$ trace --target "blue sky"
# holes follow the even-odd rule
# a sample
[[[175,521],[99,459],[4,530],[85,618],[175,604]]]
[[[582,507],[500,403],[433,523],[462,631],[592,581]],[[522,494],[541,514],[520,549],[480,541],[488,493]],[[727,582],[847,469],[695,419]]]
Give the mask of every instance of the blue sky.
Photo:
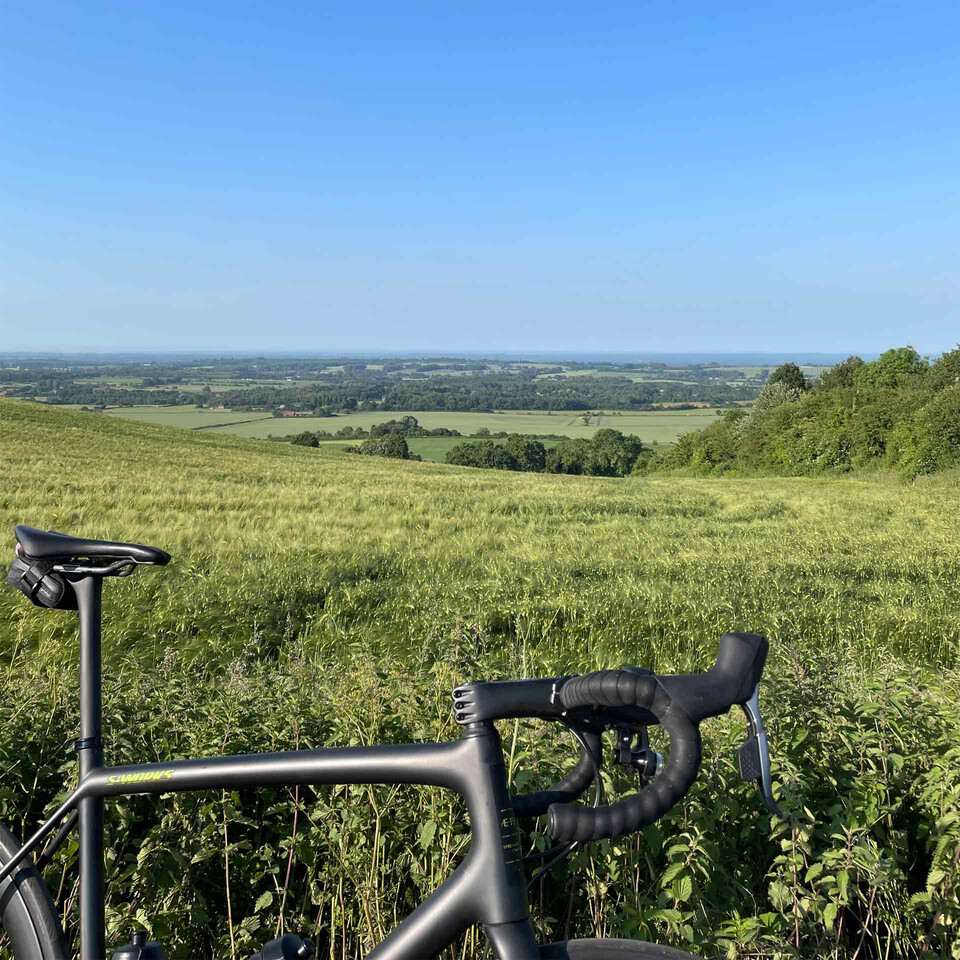
[[[907,342],[934,354],[960,341],[960,94],[957,48],[960,8],[956,3],[882,3],[385,3],[56,3],[9,0],[0,17],[0,348],[285,350],[875,351]]]

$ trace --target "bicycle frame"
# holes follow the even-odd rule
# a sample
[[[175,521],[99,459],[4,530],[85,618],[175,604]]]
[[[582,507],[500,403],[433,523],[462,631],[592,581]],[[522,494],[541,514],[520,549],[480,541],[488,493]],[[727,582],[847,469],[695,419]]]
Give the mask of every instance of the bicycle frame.
[[[499,735],[490,720],[465,726],[462,739],[454,742],[308,750],[183,760],[112,767],[104,766],[101,736],[101,576],[75,578],[80,628],[80,665],[81,737],[77,744],[81,776],[77,788],[0,871],[1,879],[73,810],[79,810],[80,912],[80,960],[105,959],[104,844],[103,812],[106,797],[249,787],[369,783],[434,785],[454,790],[466,799],[472,838],[470,851],[454,873],[369,954],[369,960],[418,960],[436,955],[475,923],[482,924],[498,960],[537,960],[539,949],[528,914],[525,875]]]

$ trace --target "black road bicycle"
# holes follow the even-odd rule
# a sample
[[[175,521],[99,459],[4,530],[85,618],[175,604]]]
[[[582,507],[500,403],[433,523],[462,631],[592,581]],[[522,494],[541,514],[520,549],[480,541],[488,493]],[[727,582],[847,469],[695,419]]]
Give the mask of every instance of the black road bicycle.
[[[721,637],[716,665],[705,673],[668,676],[633,667],[574,676],[463,684],[453,691],[453,711],[463,735],[456,742],[303,750],[118,766],[104,765],[101,723],[101,594],[104,577],[131,575],[140,565],[166,565],[169,554],[148,546],[84,539],[17,526],[18,547],[7,580],[40,606],[78,611],[80,658],[80,737],[74,744],[79,760],[79,785],[22,846],[0,824],[0,923],[16,960],[65,960],[70,956],[56,909],[40,871],[75,825],[79,830],[80,912],[80,960],[105,960],[103,809],[106,797],[266,786],[357,784],[426,784],[452,789],[466,800],[472,843],[468,854],[449,878],[369,955],[371,960],[420,960],[435,956],[475,924],[481,924],[497,960],[691,960],[689,955],[664,946],[631,940],[586,939],[538,945],[528,912],[526,875],[516,819],[547,815],[546,831],[561,856],[577,844],[621,836],[656,821],[681,800],[694,782],[701,759],[700,721],[742,706],[750,733],[739,753],[740,774],[757,782],[768,809],[778,812],[772,795],[768,746],[758,704],[758,688],[768,649],[766,638],[731,632]],[[495,720],[533,718],[560,722],[574,733],[580,746],[580,761],[564,778],[540,793],[511,796]],[[602,804],[601,737],[609,729],[617,734],[616,761],[639,774],[641,790],[617,803]],[[290,934],[266,944],[253,960],[309,958],[314,944]],[[137,930],[131,942],[115,950],[113,960],[163,960],[162,948]],[[671,740],[668,759],[650,749],[646,728],[660,723]],[[594,782],[598,789],[593,808],[573,803]],[[31,855],[49,837],[37,863]]]

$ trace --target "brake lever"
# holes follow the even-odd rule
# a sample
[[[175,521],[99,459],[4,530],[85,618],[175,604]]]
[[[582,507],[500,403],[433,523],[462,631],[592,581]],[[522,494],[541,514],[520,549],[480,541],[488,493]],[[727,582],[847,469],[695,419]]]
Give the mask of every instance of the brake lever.
[[[745,782],[756,781],[761,795],[768,810],[777,817],[785,819],[773,796],[768,742],[759,707],[759,689],[757,686],[749,699],[741,705],[748,723],[748,738],[738,752],[738,760],[740,775]]]

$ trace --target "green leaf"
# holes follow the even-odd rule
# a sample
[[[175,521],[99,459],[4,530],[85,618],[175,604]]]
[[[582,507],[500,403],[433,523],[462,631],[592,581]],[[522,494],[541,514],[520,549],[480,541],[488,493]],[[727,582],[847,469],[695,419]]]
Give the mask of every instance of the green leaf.
[[[662,878],[661,885],[664,888],[669,888],[674,878],[684,870],[684,863],[673,863],[668,866]]]
[[[692,893],[692,882],[690,876],[682,876],[672,886],[672,893],[675,899],[681,902],[687,901],[690,897]]]
[[[421,825],[419,833],[419,842],[422,848],[429,848],[433,842],[437,828],[437,823],[433,820],[427,820]]]
[[[269,906],[273,903],[274,896],[272,892],[268,891],[260,896],[256,902],[254,910],[258,912]]]

